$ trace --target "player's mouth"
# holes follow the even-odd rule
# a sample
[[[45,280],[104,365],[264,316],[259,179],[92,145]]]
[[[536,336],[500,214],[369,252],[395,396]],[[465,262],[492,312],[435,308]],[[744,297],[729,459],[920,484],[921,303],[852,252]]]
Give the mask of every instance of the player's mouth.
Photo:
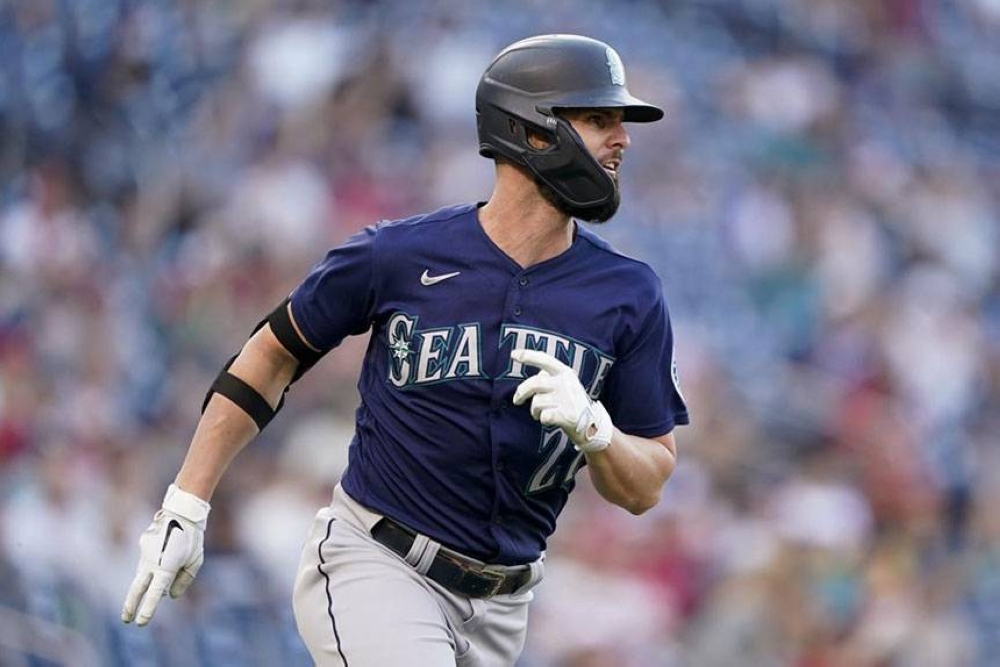
[[[617,179],[618,177],[621,164],[621,158],[613,158],[601,163],[601,165],[612,178]]]

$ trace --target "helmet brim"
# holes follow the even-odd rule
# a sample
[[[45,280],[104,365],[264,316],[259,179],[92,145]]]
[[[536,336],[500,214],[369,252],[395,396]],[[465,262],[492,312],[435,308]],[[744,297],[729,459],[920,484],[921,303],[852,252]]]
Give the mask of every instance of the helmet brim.
[[[595,95],[593,91],[575,96],[573,94],[561,95],[558,101],[547,105],[539,105],[539,111],[556,111],[561,109],[582,108],[621,108],[624,112],[623,122],[646,123],[660,121],[664,116],[664,112],[661,108],[639,99],[624,91],[619,91],[611,95],[601,94]]]

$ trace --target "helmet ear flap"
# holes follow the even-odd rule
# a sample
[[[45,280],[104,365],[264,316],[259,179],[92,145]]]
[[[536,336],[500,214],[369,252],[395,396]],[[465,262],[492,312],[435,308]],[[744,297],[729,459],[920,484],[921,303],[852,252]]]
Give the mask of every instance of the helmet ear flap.
[[[543,128],[533,123],[527,122],[521,118],[501,108],[492,107],[478,109],[477,120],[480,137],[479,155],[490,158],[495,158],[502,155],[518,163],[524,163],[523,156],[527,153],[549,150],[548,146],[543,148],[534,145],[531,140],[531,134],[536,133],[544,138],[547,143],[554,145],[558,142],[555,131],[555,119],[545,118],[547,127]]]
[[[524,130],[524,124],[512,114],[503,109],[493,105],[485,106],[477,110],[477,123],[480,140],[479,152],[483,157],[492,158],[503,156],[516,160],[527,148],[527,137]]]

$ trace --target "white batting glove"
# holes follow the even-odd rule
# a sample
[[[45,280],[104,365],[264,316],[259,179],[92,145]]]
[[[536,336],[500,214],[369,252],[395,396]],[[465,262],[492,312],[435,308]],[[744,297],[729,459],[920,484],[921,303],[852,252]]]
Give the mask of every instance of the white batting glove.
[[[578,450],[589,453],[603,450],[610,445],[613,429],[612,420],[603,405],[598,401],[591,400],[578,378],[574,370],[550,355],[540,351],[522,349],[511,352],[511,359],[520,363],[539,368],[539,372],[525,380],[517,387],[513,399],[514,405],[521,405],[531,398],[531,416],[545,426],[557,426],[563,429]]]
[[[161,509],[155,514],[152,522],[140,537],[140,560],[136,575],[128,591],[120,618],[126,623],[136,620],[137,625],[144,626],[150,621],[160,601],[168,591],[172,598],[176,598],[184,592],[193,581],[203,562],[203,549],[204,533],[210,508],[209,503],[171,484],[166,493]]]

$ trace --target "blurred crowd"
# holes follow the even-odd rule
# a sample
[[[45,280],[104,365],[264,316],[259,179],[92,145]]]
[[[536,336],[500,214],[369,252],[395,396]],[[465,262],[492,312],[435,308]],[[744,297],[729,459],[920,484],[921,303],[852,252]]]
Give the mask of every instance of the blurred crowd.
[[[493,167],[477,155],[473,97],[478,76],[501,46],[532,33],[573,31],[606,40],[621,51],[634,92],[667,108],[665,122],[630,128],[633,144],[624,164],[622,211],[599,232],[661,273],[673,318],[681,380],[694,424],[678,430],[679,466],[658,508],[638,519],[599,500],[583,473],[548,551],[547,579],[537,590],[522,667],[984,666],[1000,663],[1000,147],[1000,5],[994,0],[562,0],[380,2],[376,0],[5,0],[0,12],[0,665],[306,665],[309,660],[295,632],[290,599],[300,544],[344,466],[363,340],[349,340],[295,386],[281,415],[237,460],[213,501],[205,567],[186,597],[162,606],[148,629],[122,626],[117,615],[136,563],[137,541],[183,457],[210,380],[253,328],[329,248],[366,224],[488,196]]]

